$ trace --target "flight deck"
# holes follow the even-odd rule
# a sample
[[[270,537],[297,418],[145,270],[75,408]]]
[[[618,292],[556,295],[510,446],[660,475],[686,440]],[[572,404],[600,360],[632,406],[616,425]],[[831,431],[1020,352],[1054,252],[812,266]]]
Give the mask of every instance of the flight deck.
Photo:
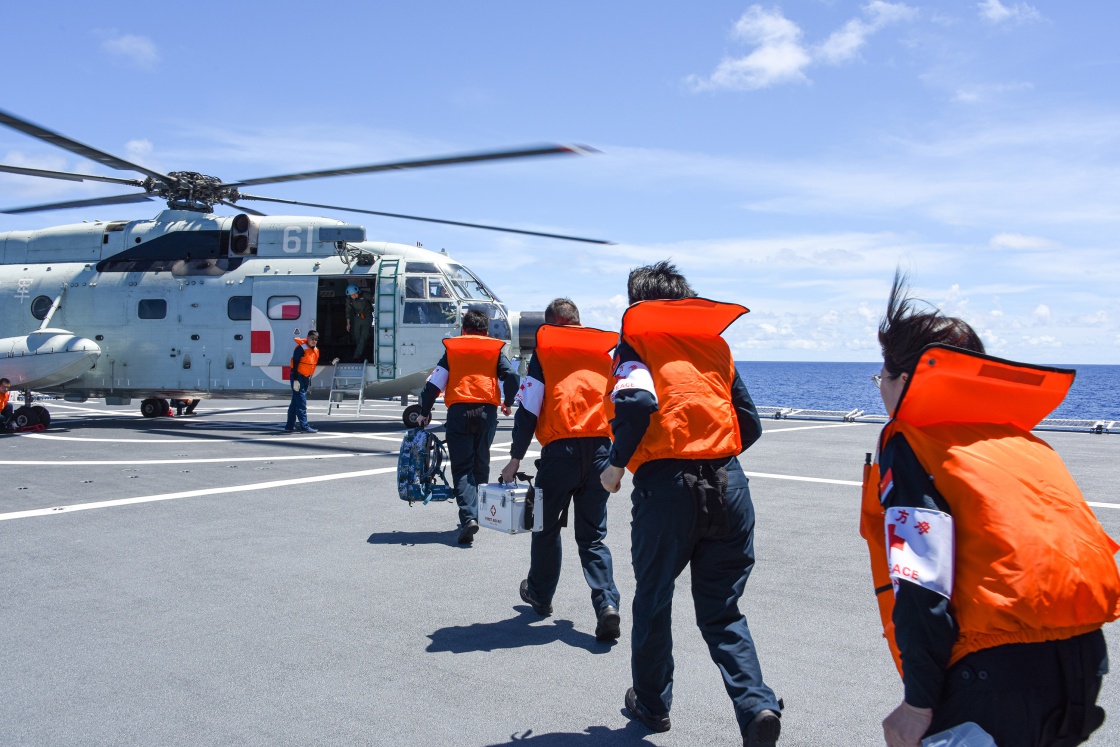
[[[454,502],[410,506],[397,497],[395,474],[402,429],[400,402],[366,402],[359,417],[351,403],[327,417],[327,402],[309,402],[309,418],[318,434],[284,434],[285,402],[204,401],[193,416],[147,419],[131,408],[55,401],[46,432],[0,436],[0,742],[23,745],[516,745],[741,745],[729,699],[694,622],[687,571],[678,579],[674,619],[676,673],[671,732],[653,734],[621,713],[629,676],[630,607],[634,588],[629,532],[629,478],[609,503],[609,545],[622,598],[622,639],[613,644],[594,640],[595,619],[570,530],[564,532],[564,566],[551,618],[539,618],[517,595],[528,568],[529,536],[480,531],[473,546],[459,546]],[[780,745],[882,745],[880,721],[902,700],[901,684],[881,635],[865,545],[858,534],[861,467],[881,427],[874,423],[765,419],[763,438],[741,457],[757,512],[756,563],[743,602],[767,681],[785,701]],[[1120,436],[1049,431],[1041,434],[1062,455],[1110,536],[1120,539]],[[1107,676],[1100,701],[1109,717],[1089,744],[1120,745],[1120,672]],[[513,417],[502,417],[492,453],[492,481],[507,460]],[[1120,625],[1104,628],[1114,657],[1120,656]]]

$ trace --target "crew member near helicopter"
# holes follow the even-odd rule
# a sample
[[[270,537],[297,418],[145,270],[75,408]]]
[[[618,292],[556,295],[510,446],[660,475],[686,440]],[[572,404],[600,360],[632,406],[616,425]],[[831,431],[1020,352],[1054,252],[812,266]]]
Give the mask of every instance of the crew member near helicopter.
[[[360,290],[357,285],[351,284],[346,287],[346,327],[355,346],[352,358],[354,362],[369,360],[368,355],[371,329],[373,321],[373,308],[370,300],[361,295]]]
[[[615,352],[613,442],[608,468],[601,473],[602,484],[611,493],[619,491],[625,467],[633,471],[632,516],[632,558],[636,582],[631,639],[632,686],[623,698],[628,715],[656,732],[669,731],[674,671],[671,616],[675,579],[690,565],[696,621],[732,702],[745,747],[774,747],[780,734],[780,702],[765,681],[747,621],[738,606],[754,564],[755,514],[746,477],[737,456],[761,436],[761,420],[721,333],[747,310],[743,306],[700,299],[672,264],[665,261],[632,270],[627,281],[630,306],[623,315],[621,336]]]
[[[512,483],[535,433],[542,448],[536,476],[536,488],[543,497],[543,530],[532,534],[529,576],[520,583],[520,597],[540,615],[552,614],[551,604],[561,573],[562,546],[560,532],[566,521],[569,505],[574,503],[574,532],[585,579],[589,585],[597,623],[595,637],[602,642],[620,637],[619,592],[614,582],[612,556],[606,544],[608,494],[597,477],[608,465],[610,446],[609,419],[614,410],[604,400],[612,370],[611,351],[619,339],[616,333],[580,326],[579,310],[569,298],[553,299],[544,312],[545,325],[537,330],[535,350],[517,400],[519,405],[514,422],[509,462],[502,471],[502,482]]]
[[[0,430],[8,430],[12,428],[14,411],[13,405],[9,402],[10,396],[10,379],[6,378],[0,378]]]
[[[307,393],[319,359],[320,352],[317,346],[319,336],[317,331],[309,330],[306,338],[295,338],[296,345],[290,363],[290,380],[292,391],[292,396],[288,411],[285,432],[318,433],[317,429],[309,425],[307,418]]]
[[[918,747],[922,738],[971,721],[990,733],[995,744],[1067,747],[1082,743],[1103,722],[1104,712],[1096,703],[1109,662],[1101,625],[1117,618],[1120,578],[1114,554],[1120,546],[1106,535],[1059,456],[1030,430],[1062,401],[1073,379],[1073,371],[1030,366],[987,357],[978,334],[961,319],[918,308],[906,293],[906,277],[896,273],[887,309],[878,331],[884,366],[875,379],[890,420],[881,432],[878,462],[865,465],[861,530],[870,550],[873,582],[886,637],[903,680],[904,701],[882,721],[888,747]]]
[[[505,342],[488,337],[489,319],[485,313],[472,309],[462,314],[462,336],[443,340],[446,351],[429,377],[421,396],[421,414],[417,419],[418,426],[423,427],[429,422],[432,408],[441,391],[445,391],[446,419],[446,443],[450,460],[455,498],[459,508],[460,529],[459,544],[470,544],[478,530],[478,486],[489,481],[490,447],[496,433],[498,407],[508,416],[519,389],[519,378],[511,363],[501,352]]]

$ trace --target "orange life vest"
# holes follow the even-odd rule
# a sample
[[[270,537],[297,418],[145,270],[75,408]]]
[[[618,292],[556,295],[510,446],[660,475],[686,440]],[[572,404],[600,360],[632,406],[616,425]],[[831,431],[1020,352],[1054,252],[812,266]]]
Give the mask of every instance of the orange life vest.
[[[0,410],[3,410],[8,404],[10,396],[10,390],[7,392],[0,393]]]
[[[895,412],[880,435],[879,450],[896,434],[902,434],[952,510],[954,533],[954,573],[950,607],[960,628],[949,664],[972,652],[1004,644],[1061,640],[1092,631],[1120,616],[1120,573],[1113,555],[1120,547],[1104,531],[1059,456],[1030,430],[1063,400],[1073,380],[1073,371],[1014,363],[937,344],[924,350]],[[874,584],[885,634],[901,675],[902,667],[892,621],[894,598],[889,570],[878,461],[865,466],[860,532],[868,544]]]
[[[497,405],[501,403],[499,388],[496,376],[498,363],[504,342],[487,336],[466,334],[455,338],[448,338],[443,341],[447,354],[449,378],[445,393],[445,402],[447,406],[459,403],[485,403]]]
[[[303,352],[298,367],[294,365],[294,353],[289,365],[290,368],[294,369],[296,373],[305,377],[311,377],[314,373],[319,357],[319,350],[317,346],[313,348],[309,347],[305,338],[293,338],[298,346],[303,348]]]
[[[625,312],[622,322],[622,337],[635,351],[649,370],[654,384],[658,405],[640,445],[627,466],[633,473],[646,461],[669,458],[690,459],[713,459],[737,455],[743,450],[737,417],[731,401],[731,389],[735,374],[734,362],[728,345],[721,337],[722,332],[749,309],[737,304],[726,304],[699,298],[637,302]]]
[[[613,405],[604,398],[611,377],[612,363],[609,351],[617,345],[618,333],[577,326],[544,325],[537,329],[535,355],[541,366],[545,382],[545,393],[536,428],[536,437],[541,446],[558,439],[581,437],[610,437],[609,421],[613,416]]]

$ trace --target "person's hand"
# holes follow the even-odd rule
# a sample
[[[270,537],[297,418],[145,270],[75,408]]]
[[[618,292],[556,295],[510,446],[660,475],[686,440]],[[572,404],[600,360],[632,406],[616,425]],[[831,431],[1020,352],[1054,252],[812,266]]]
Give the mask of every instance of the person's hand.
[[[621,482],[624,472],[624,468],[616,467],[612,465],[602,472],[600,477],[602,486],[610,493],[615,493],[619,491],[621,487]]]
[[[500,481],[503,483],[510,484],[515,482],[517,469],[518,471],[520,464],[520,459],[511,458],[507,464],[502,470],[500,476]]]
[[[415,420],[416,426],[419,428],[424,428],[430,421],[430,417],[426,417],[422,415],[418,415]]]
[[[929,727],[932,720],[932,709],[914,707],[903,701],[893,712],[886,717],[882,723],[887,747],[920,747],[921,739]]]
[[[508,416],[512,413],[512,409],[509,405],[503,404],[501,406],[501,411],[503,415]]]
[[[346,323],[346,330],[349,332],[351,328],[351,325],[349,319]]]

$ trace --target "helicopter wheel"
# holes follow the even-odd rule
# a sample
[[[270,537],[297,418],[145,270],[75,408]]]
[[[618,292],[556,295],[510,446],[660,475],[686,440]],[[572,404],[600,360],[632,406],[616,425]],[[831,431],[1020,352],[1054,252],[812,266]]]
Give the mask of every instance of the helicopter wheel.
[[[45,428],[49,427],[51,420],[51,416],[49,412],[46,408],[39,405],[31,406],[31,410],[37,417],[37,422]]]
[[[168,406],[165,401],[155,398],[149,398],[142,401],[140,409],[142,414],[145,418],[153,418],[165,415]]]
[[[404,411],[402,419],[404,424],[407,428],[413,428],[417,427],[417,418],[421,415],[422,407],[418,404],[408,406]]]
[[[12,421],[17,428],[21,428],[35,425],[39,422],[38,415],[33,407],[24,405],[14,411]]]

